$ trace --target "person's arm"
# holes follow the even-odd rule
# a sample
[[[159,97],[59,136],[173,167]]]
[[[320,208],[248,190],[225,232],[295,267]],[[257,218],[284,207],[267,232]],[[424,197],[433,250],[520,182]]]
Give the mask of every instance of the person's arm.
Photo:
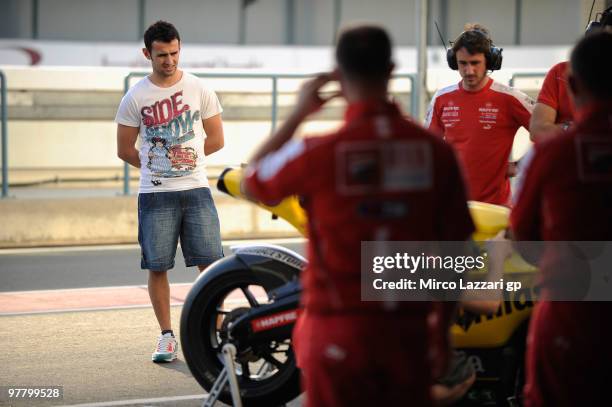
[[[432,99],[428,108],[424,124],[424,127],[428,129],[437,135],[444,137],[444,127],[440,119],[438,109],[437,110],[438,93],[436,93]]]
[[[139,128],[118,124],[117,127],[117,156],[124,161],[137,168],[141,167],[139,156],[139,153],[135,146],[139,132]]]
[[[474,383],[477,375],[474,372],[468,379],[451,387],[438,383],[433,384],[431,388],[431,393],[434,405],[437,407],[442,407],[451,406],[463,397]]]
[[[486,244],[488,257],[488,265],[487,274],[484,281],[493,283],[498,281],[503,278],[504,264],[506,260],[512,253],[512,242],[505,237],[506,229],[499,232],[496,236],[488,240]],[[462,301],[462,306],[469,311],[480,314],[491,314],[497,311],[501,303],[502,297],[502,290],[478,290],[478,292],[470,291],[465,292]]]
[[[511,96],[509,105],[510,104],[511,117],[515,122],[517,127],[516,130],[522,127],[529,131],[530,129],[530,123],[536,102],[529,96],[523,92],[509,86],[509,93]],[[519,161],[509,161],[506,170],[506,177],[508,178],[516,176],[518,172]]]
[[[276,132],[258,148],[250,160],[243,179],[241,188],[243,192],[249,199],[261,201],[269,205],[277,203],[286,196],[304,192],[312,187],[312,177],[305,178],[305,174],[311,174],[310,164],[311,160],[309,156],[313,153],[313,142],[307,142],[303,139],[292,140],[295,131],[308,115],[318,110],[329,100],[340,93],[336,93],[324,98],[319,94],[319,90],[328,82],[336,78],[333,74],[322,74],[304,84],[300,92],[296,106],[288,118]],[[324,140],[323,137],[316,140]]]
[[[535,151],[534,146],[532,145],[517,163],[516,172],[516,178],[513,190],[512,197],[512,204],[515,205],[523,187],[527,170],[529,167],[533,158]]]
[[[523,92],[514,88],[510,88],[511,100],[510,106],[512,116],[517,126],[517,130],[521,126],[530,131],[530,122],[534,108],[536,103],[535,100]]]
[[[249,161],[249,165],[254,166],[264,157],[270,153],[278,150],[292,138],[300,124],[307,116],[302,112],[294,110],[275,133],[262,144],[255,152]]]
[[[519,190],[516,197],[516,202],[511,213],[510,221],[511,225],[511,229],[515,240],[536,241],[541,240],[541,235],[540,231],[541,223],[541,219],[540,214],[542,202],[542,181],[541,154],[539,151],[539,147],[536,143],[533,150],[530,154],[528,165],[524,170],[524,176]]]
[[[530,243],[530,242],[541,241],[543,237],[542,233],[544,218],[544,181],[551,178],[546,161],[546,155],[541,152],[546,143],[535,144],[527,157],[526,167],[522,173],[521,179],[518,185],[515,203],[512,210],[510,220],[512,238],[514,242],[514,248],[524,260],[533,265],[538,263],[542,254],[542,245]]]
[[[289,117],[275,133],[258,148],[249,161],[250,165],[254,165],[266,155],[281,148],[284,144],[292,138],[300,124],[311,114],[317,111],[326,103],[333,98],[340,95],[335,93],[328,97],[324,98],[319,94],[320,89],[329,82],[336,79],[335,73],[325,73],[319,75],[313,79],[306,82],[301,89],[299,94],[297,103]]]
[[[501,304],[501,298],[499,300],[466,300],[462,301],[462,307],[466,310],[472,313],[477,314],[493,314],[498,311]],[[501,294],[500,292],[500,298]]]
[[[467,187],[459,164],[455,152],[451,146],[445,143],[444,152],[437,161],[436,166],[436,182],[437,186],[435,227],[437,240],[442,241],[462,241],[471,239],[471,235],[476,230],[467,203]]]
[[[544,136],[554,133],[559,130],[566,129],[567,123],[556,123],[560,108],[561,103],[570,103],[563,98],[559,86],[565,86],[566,64],[560,63],[552,67],[546,75],[537,98],[537,101],[530,124],[530,138],[532,142],[541,141]]]
[[[222,121],[221,114],[217,114],[202,121],[204,130],[206,134],[206,138],[204,144],[204,152],[206,156],[207,156],[223,148],[224,144],[224,136],[223,125]]]
[[[517,176],[518,172],[519,161],[509,161],[506,173],[506,177],[510,178],[513,177]]]
[[[537,102],[530,122],[530,138],[532,142],[535,142],[542,139],[546,134],[550,134],[567,128],[567,124],[563,123],[555,124],[558,112],[553,108],[545,103]]]

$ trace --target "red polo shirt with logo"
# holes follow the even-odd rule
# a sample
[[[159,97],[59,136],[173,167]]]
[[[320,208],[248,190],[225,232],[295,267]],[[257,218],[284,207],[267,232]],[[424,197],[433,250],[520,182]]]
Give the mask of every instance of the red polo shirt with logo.
[[[443,136],[456,150],[466,178],[470,199],[500,205],[510,205],[510,184],[507,175],[508,161],[516,132],[522,126],[528,129],[534,101],[525,94],[510,87],[498,83],[489,78],[485,87],[478,91],[472,92],[464,89],[461,83],[441,89],[434,95],[427,114],[425,127]]]
[[[568,61],[556,64],[550,69],[545,78],[536,102],[545,104],[557,111],[555,123],[570,123],[574,121],[574,109],[573,102],[569,96],[567,86]]]

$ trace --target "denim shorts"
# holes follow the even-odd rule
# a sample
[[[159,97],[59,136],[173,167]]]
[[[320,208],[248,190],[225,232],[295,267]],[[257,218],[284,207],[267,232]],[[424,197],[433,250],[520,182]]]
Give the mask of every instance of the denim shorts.
[[[141,268],[156,271],[165,271],[174,267],[177,245],[179,237],[186,267],[201,265],[206,266],[223,256],[218,216],[209,188],[204,187],[190,190],[171,192],[140,193],[138,197],[138,208],[139,230],[138,237],[141,248]]]

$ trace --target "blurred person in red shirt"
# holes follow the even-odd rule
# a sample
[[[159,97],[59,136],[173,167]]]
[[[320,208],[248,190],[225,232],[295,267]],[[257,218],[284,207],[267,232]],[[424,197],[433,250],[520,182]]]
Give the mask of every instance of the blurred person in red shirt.
[[[566,130],[573,124],[575,111],[572,100],[569,96],[567,87],[568,61],[564,61],[555,65],[550,69],[545,78],[541,89],[531,118],[530,127],[530,139],[535,142],[543,137],[547,134],[558,133],[558,130]],[[586,35],[604,27],[612,27],[612,6],[606,9],[601,15],[599,21],[595,21],[590,23],[586,31]]]
[[[468,239],[474,228],[467,206],[464,187],[458,164],[452,148],[436,136],[404,117],[398,106],[389,101],[388,84],[394,65],[391,58],[391,40],[383,29],[373,26],[359,26],[342,31],[336,47],[337,71],[320,75],[303,86],[294,110],[276,133],[257,150],[247,170],[244,185],[247,195],[268,204],[273,204],[290,195],[301,195],[308,218],[308,265],[302,276],[304,309],[294,331],[293,338],[297,359],[302,371],[308,406],[402,405],[428,406],[432,404],[431,386],[434,378],[442,375],[448,354],[444,337],[448,336],[449,312],[441,302],[393,302],[361,301],[361,241],[428,241],[447,240],[462,241]],[[340,81],[341,93],[348,103],[343,126],[337,131],[322,137],[294,138],[294,134],[301,123],[339,93],[330,95],[320,91],[327,83]]]
[[[530,139],[535,142],[544,136],[549,133],[555,133],[559,130],[567,130],[574,121],[574,107],[567,90],[567,82],[568,60],[555,65],[550,69],[545,78],[537,99],[531,119],[530,126]]]
[[[612,32],[601,31],[587,35],[578,43],[572,52],[568,77],[569,90],[575,106],[575,124],[566,132],[559,131],[553,136],[535,144],[533,157],[526,170],[524,183],[511,216],[511,221],[515,240],[531,241],[606,242],[612,241],[612,76],[609,71],[612,64]],[[589,273],[588,257],[574,255],[576,244],[567,246],[572,250],[545,250],[539,262],[540,295],[531,318],[527,345],[525,403],[526,407],[553,406],[601,405],[602,401],[608,399],[612,380],[609,369],[612,364],[612,349],[607,342],[612,335],[612,325],[608,322],[612,310],[612,302],[560,301],[567,299],[564,292],[575,293],[575,287],[589,289],[589,283],[602,284],[606,282],[588,281],[596,275]],[[584,299],[583,295],[574,299]]]

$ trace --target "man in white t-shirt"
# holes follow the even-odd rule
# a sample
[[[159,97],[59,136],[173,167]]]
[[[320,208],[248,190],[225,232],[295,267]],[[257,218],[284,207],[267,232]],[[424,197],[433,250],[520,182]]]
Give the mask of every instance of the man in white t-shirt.
[[[139,241],[141,248],[141,268],[149,270],[148,289],[154,311],[162,331],[151,359],[155,362],[169,362],[176,359],[178,345],[171,328],[169,283],[166,271],[173,268],[179,236],[186,266],[198,266],[200,271],[223,256],[218,218],[206,175],[205,157],[223,148],[224,139],[221,115],[222,108],[214,92],[206,88],[198,78],[179,69],[180,37],[175,27],[167,21],[157,21],[144,32],[144,55],[151,63],[153,72],[133,86],[122,99],[116,116],[117,128],[117,154],[122,160],[140,169],[140,183],[138,201]]]

